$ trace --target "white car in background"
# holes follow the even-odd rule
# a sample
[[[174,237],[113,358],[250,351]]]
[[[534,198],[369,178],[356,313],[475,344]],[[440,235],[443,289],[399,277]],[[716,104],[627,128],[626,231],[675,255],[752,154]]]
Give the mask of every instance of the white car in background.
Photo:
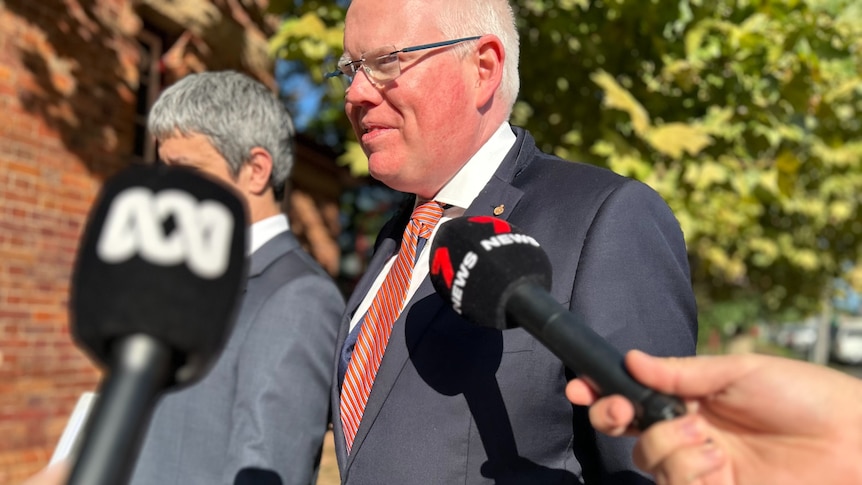
[[[831,352],[832,359],[840,363],[847,364],[862,364],[862,324],[844,324],[835,328],[832,339]]]
[[[817,329],[815,325],[807,323],[801,324],[795,324],[789,323],[782,326],[775,339],[778,344],[782,346],[793,350],[799,353],[804,354],[811,351],[817,340]]]

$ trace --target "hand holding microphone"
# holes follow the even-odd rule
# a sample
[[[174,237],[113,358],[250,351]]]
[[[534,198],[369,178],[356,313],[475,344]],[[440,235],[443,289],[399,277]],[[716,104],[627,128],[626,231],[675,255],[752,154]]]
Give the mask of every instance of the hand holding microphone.
[[[246,268],[245,258],[246,212],[241,200],[225,186],[182,167],[134,166],[106,181],[92,210],[80,244],[73,275],[70,299],[71,330],[78,345],[105,368],[105,375],[70,478],[69,484],[93,485],[125,483],[135,462],[135,457],[150,416],[160,393],[171,387],[188,384],[202,376],[214,362],[230,332]]]
[[[635,426],[644,430],[654,423],[685,414],[683,402],[675,397],[653,391],[636,381],[624,368],[622,354],[584,323],[580,318],[558,303],[548,292],[551,282],[551,267],[547,256],[536,241],[501,219],[488,216],[455,218],[441,225],[431,247],[431,280],[437,292],[464,318],[478,325],[500,329],[522,326],[561,359],[565,365],[587,381],[600,395],[621,394],[635,406]]]
[[[633,456],[635,464],[644,471],[665,478],[669,483],[760,484],[862,483],[862,380],[828,367],[786,358],[753,354],[667,358],[653,357],[639,351],[630,351],[625,358],[627,367],[635,377],[655,389],[674,394],[696,404],[696,409],[682,418],[656,424],[639,435]],[[634,434],[627,429],[632,415],[631,405],[618,396],[597,398],[583,381],[575,379],[568,383],[566,394],[574,403],[590,406],[590,421],[596,429],[609,435]]]

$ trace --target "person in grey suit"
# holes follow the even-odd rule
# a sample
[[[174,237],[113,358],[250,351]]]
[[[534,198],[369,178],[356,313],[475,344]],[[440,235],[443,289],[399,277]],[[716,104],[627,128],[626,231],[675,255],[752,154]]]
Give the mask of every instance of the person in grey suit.
[[[683,356],[695,353],[697,319],[685,244],[679,224],[660,195],[642,183],[594,166],[566,161],[538,150],[530,133],[507,123],[518,92],[518,37],[511,6],[504,0],[352,0],[345,19],[344,54],[332,76],[346,76],[345,111],[368,159],[370,174],[392,188],[410,195],[404,211],[382,228],[368,270],[349,299],[339,334],[332,397],[335,447],[343,484],[555,483],[622,484],[652,482],[632,464],[632,439],[599,435],[590,425],[586,407],[572,405],[563,393],[572,373],[547,349],[520,327],[503,331],[475,326],[462,319],[435,293],[428,277],[428,250],[421,251],[413,271],[409,292],[393,325],[354,436],[349,436],[355,407],[344,412],[339,408],[355,394],[344,390],[346,376],[357,353],[366,313],[390,268],[413,207],[434,200],[444,206],[443,220],[460,216],[496,216],[518,227],[541,243],[553,266],[551,294],[564,306],[581,314],[591,327],[621,351],[637,348],[660,356]]]
[[[220,357],[203,379],[187,388],[163,396],[154,412],[130,482],[136,485],[292,484],[313,484],[329,419],[328,400],[337,327],[344,308],[342,296],[329,275],[301,248],[280,208],[293,162],[293,128],[287,110],[265,86],[240,73],[225,71],[189,75],[165,90],[154,105],[148,119],[149,129],[159,142],[158,152],[162,163],[192,167],[232,186],[246,203],[250,221],[248,278],[234,329]]]

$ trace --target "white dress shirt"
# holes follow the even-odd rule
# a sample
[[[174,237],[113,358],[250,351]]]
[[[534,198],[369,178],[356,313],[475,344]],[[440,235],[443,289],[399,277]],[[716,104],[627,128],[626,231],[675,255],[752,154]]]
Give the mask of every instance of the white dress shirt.
[[[247,250],[247,255],[251,255],[266,243],[282,232],[289,230],[289,223],[286,214],[278,214],[256,222],[250,226],[247,233],[249,244]]]

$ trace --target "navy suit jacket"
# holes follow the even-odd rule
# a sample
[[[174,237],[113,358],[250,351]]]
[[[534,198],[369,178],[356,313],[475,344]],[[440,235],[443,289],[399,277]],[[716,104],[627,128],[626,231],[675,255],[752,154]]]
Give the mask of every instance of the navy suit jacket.
[[[343,483],[355,484],[600,483],[617,484],[650,482],[631,464],[632,439],[598,435],[589,425],[586,408],[571,405],[563,391],[572,375],[559,360],[523,329],[498,330],[469,325],[437,295],[427,277],[396,321],[349,457],[346,453],[338,408],[340,388],[333,387],[332,400],[336,452]],[[514,127],[517,141],[497,171],[464,215],[490,215],[498,205],[506,208],[501,217],[536,238],[548,255],[553,267],[552,295],[566,307],[579,312],[593,329],[622,351],[637,348],[658,356],[694,354],[698,326],[686,251],[679,224],[664,201],[648,186],[595,166],[570,162],[540,152],[528,132]],[[347,335],[350,318],[386,261],[396,251],[407,217],[398,215],[382,230],[369,269],[348,301],[337,344],[340,349]]]

